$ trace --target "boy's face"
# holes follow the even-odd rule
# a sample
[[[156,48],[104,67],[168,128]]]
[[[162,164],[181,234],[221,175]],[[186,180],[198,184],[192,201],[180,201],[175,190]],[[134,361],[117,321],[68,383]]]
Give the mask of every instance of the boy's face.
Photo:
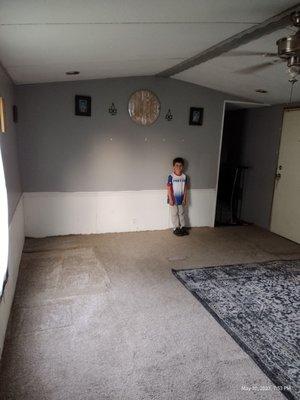
[[[174,166],[173,167],[173,172],[177,175],[181,175],[183,171],[183,164],[181,163],[176,162]]]

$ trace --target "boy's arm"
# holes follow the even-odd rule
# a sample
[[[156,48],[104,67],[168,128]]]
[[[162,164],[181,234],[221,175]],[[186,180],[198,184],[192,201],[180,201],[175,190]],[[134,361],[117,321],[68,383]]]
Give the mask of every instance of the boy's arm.
[[[169,175],[167,185],[167,191],[168,201],[169,205],[173,206],[174,204],[174,199],[172,187],[172,179],[171,175]]]
[[[167,187],[168,201],[169,205],[173,206],[174,204],[174,202],[172,190],[170,185],[168,183]]]
[[[184,187],[184,194],[183,201],[183,205],[187,205],[188,203],[188,192],[189,186],[188,181],[187,181]]]

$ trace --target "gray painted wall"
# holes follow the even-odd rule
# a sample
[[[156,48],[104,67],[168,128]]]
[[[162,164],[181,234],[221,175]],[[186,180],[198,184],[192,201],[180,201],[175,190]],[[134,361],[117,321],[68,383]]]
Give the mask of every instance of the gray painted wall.
[[[191,178],[192,188],[214,188],[216,184],[220,134],[222,121],[223,101],[234,97],[202,87],[173,79],[146,77],[128,78],[27,85],[17,86],[17,97],[19,112],[20,159],[23,188],[25,192],[46,191],[102,191],[156,189],[164,188],[171,161],[176,156],[182,156],[188,160],[187,172]],[[150,127],[141,127],[132,122],[128,116],[127,105],[131,93],[142,88],[154,90],[161,102],[161,115],[155,124]],[[74,95],[92,95],[92,117],[74,116]],[[204,122],[202,127],[188,126],[189,110],[190,106],[204,107]],[[118,110],[117,116],[111,116],[107,111],[113,101]],[[169,107],[175,117],[170,123],[164,117]]]
[[[244,122],[242,152],[242,164],[250,166],[246,176],[242,215],[243,219],[254,223],[269,230],[274,186],[274,179],[276,171],[281,132],[283,109],[282,105],[255,109],[249,109],[245,111],[244,118]]]
[[[12,119],[12,105],[15,104],[14,93],[14,85],[0,64],[0,96],[4,98],[5,102],[6,118],[6,133],[0,133],[0,143],[4,168],[4,170],[8,195],[9,221],[10,222],[22,192],[18,164],[17,144],[16,125]]]

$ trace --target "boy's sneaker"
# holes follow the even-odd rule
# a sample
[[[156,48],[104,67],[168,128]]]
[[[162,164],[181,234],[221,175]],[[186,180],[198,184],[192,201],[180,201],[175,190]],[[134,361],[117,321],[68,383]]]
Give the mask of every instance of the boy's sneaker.
[[[174,234],[178,236],[182,236],[183,235],[181,229],[182,228],[178,228],[178,227],[174,229],[173,232]]]
[[[188,235],[189,233],[187,229],[185,228],[187,227],[182,227],[180,228],[181,234],[182,235]]]

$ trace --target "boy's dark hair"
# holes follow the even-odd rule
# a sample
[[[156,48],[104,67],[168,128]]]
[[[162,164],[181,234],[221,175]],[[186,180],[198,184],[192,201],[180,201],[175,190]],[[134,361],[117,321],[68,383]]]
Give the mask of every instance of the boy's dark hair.
[[[184,167],[184,159],[180,157],[176,157],[178,158],[173,159],[173,165],[174,167],[176,163],[181,163]]]

